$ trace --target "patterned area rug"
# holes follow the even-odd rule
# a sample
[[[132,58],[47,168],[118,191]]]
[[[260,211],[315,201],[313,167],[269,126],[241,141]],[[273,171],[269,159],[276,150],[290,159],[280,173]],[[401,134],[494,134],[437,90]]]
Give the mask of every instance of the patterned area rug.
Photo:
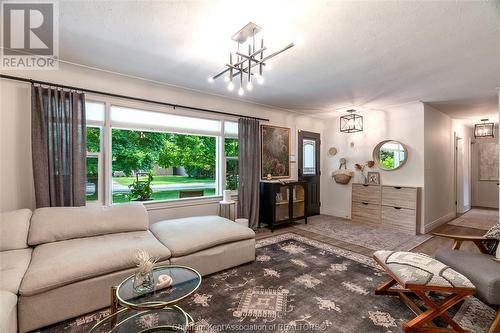
[[[349,220],[326,215],[319,215],[308,218],[308,223],[294,226],[304,230],[310,231],[342,241],[358,245],[376,251],[376,250],[409,251],[431,238],[431,235],[413,235],[400,231],[392,229],[373,227],[375,226],[358,223],[353,223]]]
[[[414,317],[412,312],[395,297],[373,295],[373,289],[387,278],[371,258],[294,234],[288,233],[257,241],[257,261],[204,278],[200,288],[193,297],[180,305],[197,320],[196,332],[204,333],[227,332],[273,332],[280,333],[304,331],[393,333],[402,332],[401,324]],[[486,332],[493,318],[493,311],[474,298],[470,298],[454,311],[456,320],[464,327],[476,333]],[[40,331],[44,333],[86,333],[97,321],[106,315],[108,311],[100,311],[74,320],[70,320]]]
[[[498,210],[493,209],[489,209],[473,208],[465,214],[448,223],[451,225],[473,228],[487,231],[494,225],[499,222],[499,214]]]

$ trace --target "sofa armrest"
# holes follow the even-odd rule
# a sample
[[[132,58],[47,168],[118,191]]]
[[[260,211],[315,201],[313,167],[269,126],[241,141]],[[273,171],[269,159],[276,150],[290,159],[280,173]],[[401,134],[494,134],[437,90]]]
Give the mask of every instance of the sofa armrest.
[[[454,235],[441,233],[432,233],[432,235],[451,239],[454,241],[452,248],[452,249],[457,250],[459,250],[461,246],[464,241],[470,241],[474,243],[482,253],[486,253],[488,252],[484,244],[485,241],[494,241],[495,239],[488,238],[481,236]]]

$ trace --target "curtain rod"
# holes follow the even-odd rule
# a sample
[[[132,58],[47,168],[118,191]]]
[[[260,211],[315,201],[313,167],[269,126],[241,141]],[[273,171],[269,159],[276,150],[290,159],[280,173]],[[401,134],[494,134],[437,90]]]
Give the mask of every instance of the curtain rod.
[[[141,98],[100,91],[77,87],[48,82],[13,76],[8,75],[0,74],[0,78],[30,83],[50,86],[62,88],[71,90],[75,90],[89,93],[103,95],[113,97],[126,99],[143,102],[173,107],[174,108],[180,108],[211,113],[223,115],[239,117],[252,119],[269,122],[269,119],[262,118],[242,115],[226,112],[182,105]]]

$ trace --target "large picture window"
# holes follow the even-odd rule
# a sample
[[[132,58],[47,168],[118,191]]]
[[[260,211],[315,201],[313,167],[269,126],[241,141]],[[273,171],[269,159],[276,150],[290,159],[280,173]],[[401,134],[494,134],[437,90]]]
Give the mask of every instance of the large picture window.
[[[151,179],[149,185],[152,190],[151,200],[168,200],[192,197],[216,195],[216,138],[208,136],[188,135],[136,130],[112,129],[112,203],[120,203],[141,199],[131,191],[137,182],[142,183]]]
[[[237,122],[187,116],[160,111],[151,111],[107,104],[100,102],[88,101],[86,105],[87,111],[87,179],[86,190],[88,203],[117,204],[135,201],[157,201],[207,197],[220,195],[223,189],[238,190],[238,126]]]

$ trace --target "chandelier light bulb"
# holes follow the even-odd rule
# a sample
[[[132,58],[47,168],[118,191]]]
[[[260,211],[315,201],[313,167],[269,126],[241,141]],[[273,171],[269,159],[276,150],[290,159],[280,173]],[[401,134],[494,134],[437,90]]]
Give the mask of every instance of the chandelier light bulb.
[[[257,83],[261,85],[264,83],[264,79],[262,75],[258,75],[257,79]]]
[[[244,90],[241,86],[238,91],[238,94],[241,96],[245,95],[244,94]]]
[[[213,77],[209,77],[208,80],[209,83],[213,83],[214,81]]]
[[[230,80],[228,76],[225,76],[224,78],[224,82],[229,82]]]
[[[228,87],[227,85],[227,89],[230,91],[233,91],[234,89],[234,84],[233,82],[229,82]]]
[[[248,82],[246,86],[247,90],[250,91],[253,89],[253,85],[252,82]]]

